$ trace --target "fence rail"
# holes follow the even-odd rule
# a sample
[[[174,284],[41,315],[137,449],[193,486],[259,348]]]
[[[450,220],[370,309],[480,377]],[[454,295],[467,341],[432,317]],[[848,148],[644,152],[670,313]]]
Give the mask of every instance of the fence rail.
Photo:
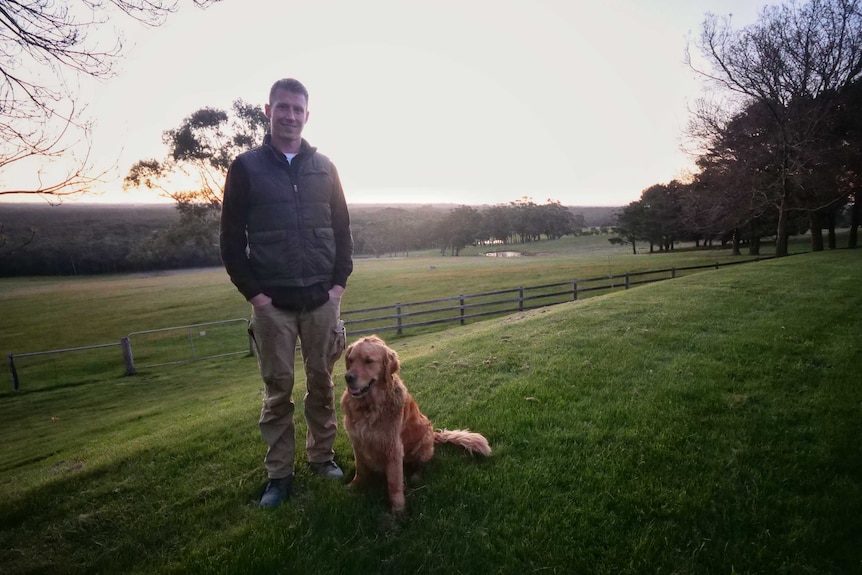
[[[774,258],[773,255],[748,260],[635,272],[525,287],[514,288],[414,302],[402,303],[355,310],[342,310],[342,317],[350,335],[355,336],[394,331],[401,336],[406,329],[419,329],[437,325],[456,323],[464,326],[467,321],[534,309],[578,299],[583,294],[600,291],[607,292],[675,278],[682,272],[711,269]],[[120,346],[126,375],[134,375],[138,368],[149,368],[240,354],[253,355],[253,344],[247,334],[249,320],[243,318],[134,332],[114,343],[28,353],[9,353],[8,360],[14,390],[19,391],[20,379],[14,359],[92,350]],[[236,345],[235,335],[206,339],[206,345],[202,346],[209,329],[236,323],[244,324],[243,336],[248,348],[224,353],[222,345]],[[189,344],[190,354],[168,359],[175,350],[180,333]],[[136,365],[134,357],[142,349],[139,359],[144,365]]]
[[[253,354],[253,349],[251,339],[248,335],[249,320],[244,318],[194,324],[182,326],[132,332],[127,338],[130,342],[127,363],[127,374],[132,375],[135,369],[134,361],[131,355],[131,344],[133,340],[138,349],[150,342],[150,347],[162,347],[165,340],[169,346],[174,345],[174,341],[180,336],[189,343],[189,355],[168,361],[149,359],[154,356],[153,352],[146,356],[146,361],[159,361],[155,363],[147,363],[139,366],[141,369],[186,363],[199,360],[243,354]],[[199,345],[208,334],[208,328],[231,325],[240,323],[243,328],[241,333],[245,336],[248,346],[242,350],[223,352],[212,351],[212,346],[207,347]],[[132,374],[128,369],[130,363]],[[164,353],[157,356],[164,357]],[[197,340],[198,346],[194,345]]]
[[[227,356],[252,353],[251,341],[248,335],[248,319],[240,318],[150,330],[133,332],[117,342],[71,348],[23,353],[10,353],[7,357],[14,391],[20,390],[20,378],[15,361],[19,359],[41,356],[56,356],[67,353],[119,347],[126,375],[134,375],[139,368],[149,368]],[[222,352],[213,349],[221,350],[224,343],[221,337],[214,345],[196,346],[195,342],[200,341],[208,334],[208,328],[240,323],[245,327],[242,331],[248,343],[248,347],[238,351]],[[175,351],[180,334],[189,344],[189,352],[174,360],[154,363],[145,363],[153,357],[164,357],[165,342]],[[134,357],[133,344],[135,350],[142,351],[141,357],[145,360],[144,365],[136,365]]]
[[[526,287],[515,288],[406,303],[400,303],[357,310],[343,310],[341,314],[349,333],[356,336],[393,331],[402,336],[406,329],[423,328],[435,325],[453,323],[464,325],[468,320],[524,311],[570,301],[577,301],[582,294],[600,291],[608,292],[675,278],[682,272],[711,269],[774,258],[774,255],[748,260],[634,272]]]

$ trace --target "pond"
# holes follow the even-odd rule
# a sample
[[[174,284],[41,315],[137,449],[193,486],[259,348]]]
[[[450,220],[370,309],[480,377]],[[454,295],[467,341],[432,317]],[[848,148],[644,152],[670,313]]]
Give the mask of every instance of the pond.
[[[520,257],[523,255],[522,252],[514,251],[498,251],[494,252],[488,252],[484,253],[485,256],[494,257],[503,257],[507,258],[512,257]]]

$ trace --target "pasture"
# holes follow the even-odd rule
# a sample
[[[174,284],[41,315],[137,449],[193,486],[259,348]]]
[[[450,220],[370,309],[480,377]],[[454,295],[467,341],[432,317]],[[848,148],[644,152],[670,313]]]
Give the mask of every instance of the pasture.
[[[253,357],[240,356],[151,369],[127,378],[98,359],[71,380],[58,368],[47,385],[0,391],[0,562],[4,573],[637,573],[862,573],[862,389],[858,365],[862,350],[862,250],[838,250],[728,267],[579,301],[429,333],[386,339],[401,355],[405,383],[437,427],[469,427],[488,436],[495,453],[486,461],[441,445],[422,482],[408,487],[406,518],[390,518],[382,491],[353,493],[332,482],[309,475],[299,449],[295,498],[277,509],[262,511],[255,504],[265,481],[261,463],[264,449],[256,425],[262,391]],[[246,316],[248,309],[220,269],[156,275],[0,280],[0,348],[4,354],[103,343],[134,331]],[[541,246],[547,255],[508,259],[414,255],[404,259],[359,260],[343,304],[354,308],[629,271],[712,262],[732,256],[719,250],[632,256],[628,247],[607,247],[597,241],[578,250],[568,243]],[[350,476],[353,456],[342,429],[336,445],[339,461]],[[299,416],[304,383],[299,376],[295,394]],[[341,364],[334,374],[339,395],[343,389]],[[298,416],[297,436],[304,436],[304,421]]]

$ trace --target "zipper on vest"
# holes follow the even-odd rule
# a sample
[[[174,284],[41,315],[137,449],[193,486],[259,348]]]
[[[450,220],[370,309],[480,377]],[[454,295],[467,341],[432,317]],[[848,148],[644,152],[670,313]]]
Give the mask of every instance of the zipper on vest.
[[[295,205],[297,231],[299,231],[300,252],[301,262],[300,267],[304,274],[306,267],[305,259],[306,245],[303,229],[302,204],[301,198],[298,194],[298,185],[291,181],[295,197]]]

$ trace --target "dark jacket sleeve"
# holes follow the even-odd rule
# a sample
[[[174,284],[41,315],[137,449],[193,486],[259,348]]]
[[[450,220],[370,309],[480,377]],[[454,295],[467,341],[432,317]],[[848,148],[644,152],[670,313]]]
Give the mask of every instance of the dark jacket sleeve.
[[[219,240],[221,258],[230,279],[247,300],[262,292],[262,288],[254,276],[247,255],[247,241],[246,226],[248,206],[249,179],[243,163],[235,159],[228,171],[225,184],[221,215]]]
[[[331,200],[332,222],[335,236],[336,250],[335,265],[333,273],[333,284],[346,287],[348,278],[353,270],[353,249],[354,245],[351,231],[349,214],[341,182],[334,164],[332,170],[335,189]]]

